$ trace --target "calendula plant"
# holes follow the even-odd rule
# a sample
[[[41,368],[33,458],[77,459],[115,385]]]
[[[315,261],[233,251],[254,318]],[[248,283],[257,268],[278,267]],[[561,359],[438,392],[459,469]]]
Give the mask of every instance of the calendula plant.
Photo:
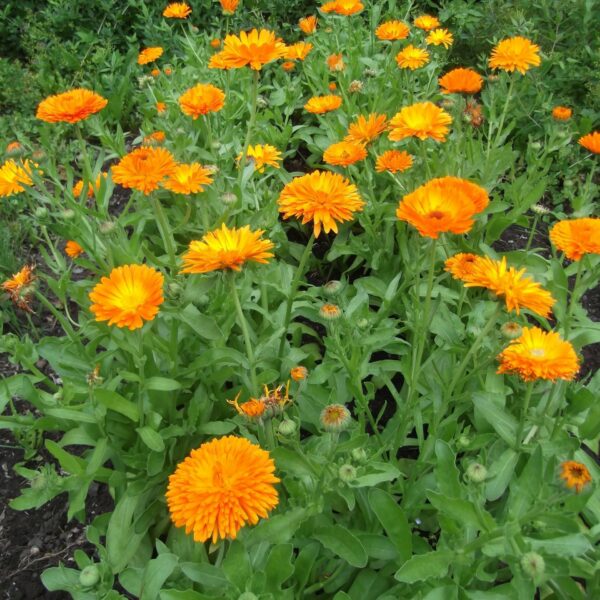
[[[521,100],[552,101],[534,73],[544,65],[544,41],[511,35],[488,41],[488,54],[454,65],[451,56],[458,33],[442,15],[421,14],[411,3],[332,0],[300,20],[295,38],[284,41],[271,28],[244,30],[246,5],[223,0],[219,29],[202,31],[202,14],[187,2],[165,5],[162,22],[148,25],[148,41],[166,31],[164,47],[149,43],[130,53],[139,130],[125,132],[117,122],[119,102],[99,79],[45,98],[36,109],[44,155],[7,158],[0,170],[0,194],[23,213],[45,209],[37,224],[40,265],[27,265],[1,285],[17,316],[50,313],[63,335],[3,335],[1,346],[22,369],[0,385],[1,425],[19,436],[59,432],[42,443],[56,462],[37,470],[19,467],[30,484],[11,506],[32,509],[66,491],[69,517],[86,521],[86,497],[94,481],[108,491],[115,508],[88,523],[87,536],[96,553],[75,552],[76,569],[58,565],[41,576],[48,590],[66,590],[76,599],[136,598],[170,600],[281,598],[591,598],[597,595],[598,468],[591,448],[600,434],[598,373],[582,375],[582,348],[600,342],[600,330],[583,309],[582,296],[600,280],[600,221],[593,213],[600,131],[589,132],[569,122],[576,109],[557,105],[547,119],[528,126],[536,137],[524,148],[512,143],[532,112]],[[566,160],[578,161],[586,176],[572,195],[550,198]],[[525,232],[522,247],[504,252],[502,242],[517,228]],[[21,415],[13,399],[25,399],[36,411]],[[51,374],[37,369],[39,357],[48,362]]]

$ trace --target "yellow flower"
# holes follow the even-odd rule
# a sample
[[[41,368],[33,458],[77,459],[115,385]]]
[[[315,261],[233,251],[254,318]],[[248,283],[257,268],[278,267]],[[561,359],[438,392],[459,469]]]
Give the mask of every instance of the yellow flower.
[[[33,186],[32,173],[35,165],[29,160],[17,163],[12,159],[8,159],[0,168],[0,197],[7,197],[25,191],[25,186]]]
[[[317,24],[318,20],[316,16],[312,15],[307,17],[301,18],[298,23],[301,31],[307,35],[309,35],[315,32],[317,28]]]
[[[492,51],[489,61],[489,66],[496,69],[501,69],[508,72],[512,72],[516,70],[523,74],[533,66],[539,66],[541,61],[540,57],[538,53],[540,48],[529,40],[521,36],[517,36],[512,38],[508,38],[498,43]]]
[[[311,43],[303,42],[299,42],[292,45],[287,46],[285,58],[293,60],[304,60],[311,50],[312,50],[313,46]]]
[[[285,56],[286,52],[286,47],[282,40],[276,37],[274,33],[263,29],[259,31],[253,29],[250,33],[242,32],[238,35],[226,35],[223,50],[212,56],[209,62],[209,68],[241,68],[248,65],[254,70],[261,70],[264,65]]]
[[[318,96],[310,98],[308,102],[304,105],[304,109],[308,112],[316,114],[323,114],[334,110],[340,107],[342,103],[342,99],[340,96],[332,95],[326,95],[324,96]]]
[[[162,13],[164,17],[169,18],[185,19],[191,14],[192,10],[186,3],[182,2],[177,2],[169,4]]]
[[[595,154],[600,154],[600,131],[596,131],[589,134],[583,136],[579,138],[578,143],[583,147]]]
[[[414,70],[423,66],[429,62],[429,54],[427,50],[415,47],[411,44],[400,51],[396,56],[396,61],[399,67],[401,68]]]
[[[452,118],[447,112],[430,102],[423,102],[414,104],[403,108],[392,118],[389,124],[390,131],[389,136],[390,140],[399,141],[408,137],[416,137],[422,140],[431,138],[439,142],[444,142],[449,130],[449,126],[452,122]]]
[[[453,37],[451,33],[446,29],[442,28],[438,28],[431,31],[426,38],[426,42],[429,44],[438,46],[439,45],[443,45],[447,49],[452,45],[453,41]]]
[[[251,398],[251,399],[239,405],[238,401],[240,394],[239,392],[234,400],[226,400],[229,404],[233,405],[237,412],[250,420],[260,420],[266,412],[266,404],[260,399]]]
[[[439,27],[440,23],[436,17],[429,15],[425,14],[415,18],[414,23],[415,27],[419,28],[425,31],[429,31]]]
[[[362,160],[367,156],[367,152],[363,145],[353,142],[343,141],[330,145],[325,151],[323,157],[324,162],[331,165],[344,166],[348,166],[358,161]]]
[[[281,154],[279,150],[273,146],[268,144],[261,145],[260,144],[253,146],[249,146],[247,152],[247,157],[253,160],[255,168],[260,174],[264,172],[265,164],[276,168],[280,168],[279,162],[281,161]],[[241,160],[241,152],[237,158],[238,164]]]
[[[564,480],[565,484],[568,488],[575,488],[576,493],[580,493],[586,485],[592,481],[592,478],[588,469],[584,464],[574,461],[566,461],[561,464],[561,472],[560,477]]]
[[[334,71],[338,72],[344,70],[345,66],[341,52],[340,54],[333,54],[328,57],[326,61],[328,67],[330,71]]]
[[[178,163],[173,171],[163,183],[163,187],[175,193],[188,195],[198,193],[204,191],[204,186],[212,183],[212,171],[198,163],[194,163],[188,164]]]
[[[179,102],[182,112],[196,120],[199,116],[207,114],[210,112],[218,112],[224,107],[225,95],[222,90],[211,84],[197,84],[180,96]]]
[[[163,47],[151,47],[142,50],[139,54],[137,60],[138,64],[143,65],[153,62],[159,58],[163,53]]]

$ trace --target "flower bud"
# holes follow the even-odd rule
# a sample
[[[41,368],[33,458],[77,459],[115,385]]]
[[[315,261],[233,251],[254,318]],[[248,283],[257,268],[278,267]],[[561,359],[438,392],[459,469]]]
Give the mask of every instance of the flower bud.
[[[228,205],[233,204],[237,201],[237,197],[234,193],[230,192],[226,192],[221,196],[221,200],[224,204]]]
[[[290,374],[291,378],[295,381],[300,381],[305,380],[308,374],[308,370],[303,366],[297,366],[290,369]]]
[[[504,323],[501,327],[501,331],[504,337],[508,339],[516,339],[522,335],[522,328],[520,324],[511,321]]]
[[[571,179],[565,179],[563,183],[563,187],[570,188],[574,186],[575,182]]]
[[[257,98],[257,107],[260,108],[267,108],[269,105],[268,99],[261,95],[260,94]]]
[[[66,220],[71,220],[74,218],[75,214],[74,210],[70,209],[64,209],[61,213],[61,217]]]
[[[540,150],[542,146],[543,145],[539,142],[532,142],[531,144],[530,142],[530,147],[534,150]]]
[[[350,423],[351,419],[350,411],[343,405],[339,404],[332,404],[325,407],[320,414],[320,420],[323,427],[326,431],[334,432],[338,432],[346,429]]]
[[[342,282],[338,280],[332,280],[327,282],[323,285],[323,289],[324,293],[328,296],[334,296],[338,294],[342,290],[343,286]]]
[[[349,93],[357,93],[361,92],[363,88],[363,84],[362,81],[358,80],[353,80],[350,84],[348,88]]]
[[[368,457],[366,451],[362,448],[356,448],[352,450],[352,459],[359,463],[363,463],[366,462]]]
[[[281,435],[286,436],[290,436],[295,433],[297,429],[297,425],[293,420],[289,419],[284,419],[279,423],[278,427],[278,431]]]
[[[108,234],[112,232],[115,228],[116,225],[114,221],[106,221],[99,224],[99,231],[103,234]]]
[[[457,444],[462,448],[467,448],[471,445],[471,440],[469,436],[462,434],[459,438]]]
[[[79,582],[82,587],[89,588],[93,587],[99,582],[100,578],[100,573],[98,567],[95,565],[87,565],[80,573],[79,578]]]
[[[168,286],[169,293],[174,296],[176,297],[182,292],[182,288],[181,285],[175,282],[171,282]]]
[[[528,552],[521,557],[521,566],[524,572],[533,579],[537,579],[543,575],[545,571],[545,562],[542,556],[535,552]]]
[[[377,74],[377,70],[370,68],[366,68],[364,71],[364,75],[367,77],[375,77]]]
[[[539,215],[543,215],[548,214],[550,213],[550,209],[540,203],[536,203],[538,204],[534,204],[531,208],[532,212],[533,212]]]
[[[334,304],[327,303],[322,305],[319,311],[321,316],[322,317],[327,320],[337,320],[341,316],[341,312],[340,307]]]
[[[35,209],[34,215],[36,219],[41,220],[42,220],[48,217],[48,211],[46,207],[40,206]]]
[[[343,481],[347,483],[352,481],[356,478],[357,472],[355,467],[350,464],[344,464],[339,467],[338,474],[339,478]]]
[[[466,473],[467,477],[474,483],[482,483],[487,477],[487,470],[484,466],[479,463],[471,463],[468,467]]]
[[[362,318],[358,320],[356,324],[359,329],[364,331],[365,330],[369,327],[369,320],[365,318]]]

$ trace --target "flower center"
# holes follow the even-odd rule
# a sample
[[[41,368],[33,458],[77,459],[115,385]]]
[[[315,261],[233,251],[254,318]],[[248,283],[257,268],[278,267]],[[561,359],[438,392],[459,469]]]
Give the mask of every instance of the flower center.
[[[538,358],[539,357],[544,357],[545,355],[545,350],[542,348],[533,348],[532,350],[531,348],[530,354],[534,357]]]
[[[433,210],[435,211],[431,211],[428,215],[428,217],[433,219],[440,220],[444,218],[445,216],[444,212],[437,210]]]

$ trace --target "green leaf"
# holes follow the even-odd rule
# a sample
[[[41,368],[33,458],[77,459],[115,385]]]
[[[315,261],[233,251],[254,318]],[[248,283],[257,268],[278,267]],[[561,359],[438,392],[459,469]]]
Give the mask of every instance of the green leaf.
[[[196,563],[186,562],[180,564],[181,570],[188,578],[194,582],[199,583],[208,588],[215,588],[223,591],[227,588],[229,584],[221,569],[211,564],[205,563]]]
[[[524,538],[527,543],[530,544],[532,550],[553,555],[572,557],[581,555],[593,550],[591,543],[584,534],[571,534],[564,536],[542,540],[530,538]]]
[[[281,544],[290,540],[302,523],[307,519],[310,514],[308,510],[304,508],[298,507],[281,514],[276,515],[262,521],[250,531],[246,539],[246,545],[249,547],[260,542],[266,541],[272,544]]]
[[[456,458],[454,453],[450,447],[445,441],[438,439],[435,443],[435,452],[437,459],[435,474],[439,490],[443,494],[451,497],[458,498],[463,495],[463,490],[460,484],[460,474],[456,464]]]
[[[151,427],[145,426],[141,428],[136,428],[136,430],[140,436],[144,444],[151,450],[157,452],[163,452],[165,448],[164,441],[158,432],[154,431]]]
[[[310,575],[320,551],[320,545],[316,542],[310,542],[301,549],[295,561],[294,568],[295,566],[294,577],[298,590],[304,590],[310,578]]]
[[[145,381],[145,388],[149,390],[158,391],[174,391],[179,389],[183,386],[176,380],[162,377],[155,376],[150,378]]]
[[[405,513],[392,496],[383,490],[374,488],[369,491],[368,497],[370,506],[390,539],[398,551],[402,561],[406,561],[412,556],[412,533]]]
[[[402,475],[401,471],[398,468],[391,464],[385,463],[370,463],[367,467],[376,472],[369,473],[356,477],[349,485],[356,488],[365,487],[373,487],[384,482],[393,481]]]
[[[93,394],[97,400],[107,408],[123,415],[133,421],[139,421],[139,414],[137,406],[118,393],[114,391],[103,389],[96,389]]]
[[[203,314],[192,304],[189,305],[176,313],[179,319],[185,323],[197,333],[202,338],[210,341],[221,340],[225,337],[214,319]]]
[[[431,503],[440,513],[444,514],[453,519],[460,524],[478,529],[491,529],[495,524],[493,518],[482,510],[486,522],[482,523],[472,502],[461,498],[450,498],[441,494],[438,494],[432,491],[428,491],[427,496]]]
[[[413,556],[395,573],[395,579],[402,582],[411,584],[420,581],[424,581],[431,578],[437,578],[444,577],[447,573],[449,566],[455,557],[455,553],[448,550],[442,550]]]
[[[241,591],[245,591],[246,582],[249,581],[252,575],[252,568],[248,554],[242,543],[236,540],[232,542],[228,551],[222,564],[222,569],[227,579]]]
[[[293,544],[281,544],[272,548],[267,560],[264,571],[266,576],[266,591],[272,592],[276,594],[280,592],[282,584],[294,573],[294,567],[291,561],[293,550]]]
[[[237,426],[234,422],[228,421],[214,421],[199,425],[197,429],[198,432],[207,435],[214,436],[218,436],[225,435],[229,433],[234,430]]]
[[[314,471],[307,459],[300,455],[299,453],[287,448],[280,446],[271,452],[278,470],[284,471],[301,478],[304,477],[311,477],[314,475]]]
[[[517,421],[506,409],[497,403],[488,395],[475,392],[474,397],[475,410],[480,413],[489,424],[508,445],[513,445],[515,441],[517,426]]]
[[[159,596],[161,600],[214,600],[214,596],[207,595],[191,590],[176,590],[161,590]]]
[[[95,423],[97,422],[94,416],[80,410],[76,410],[72,408],[51,408],[45,410],[44,414],[55,418],[73,421],[80,423],[82,422],[87,423]],[[86,405],[82,405],[83,409]]]
[[[63,449],[56,443],[46,438],[45,443],[46,449],[57,459],[62,469],[67,472],[78,475],[82,475],[85,470],[85,461],[78,457],[71,455]]]
[[[136,533],[133,524],[133,520],[134,512],[141,497],[131,495],[126,493],[118,502],[110,518],[107,529],[106,538],[106,543],[107,557],[113,573],[116,574],[122,571],[136,553],[142,539],[146,532]]]
[[[357,537],[344,528],[338,525],[335,525],[318,530],[318,532],[313,534],[313,537],[319,541],[326,548],[336,555],[347,561],[350,565],[360,568],[366,566],[368,558],[365,550]]]
[[[170,553],[163,553],[148,562],[144,571],[142,583],[142,590],[140,600],[156,600],[161,588],[164,583],[172,573],[178,563],[178,557]]]
[[[519,458],[518,453],[508,447],[491,466],[489,473],[489,478],[486,483],[485,492],[487,500],[492,501],[496,500],[502,496],[509,484],[513,476],[514,470]]]

